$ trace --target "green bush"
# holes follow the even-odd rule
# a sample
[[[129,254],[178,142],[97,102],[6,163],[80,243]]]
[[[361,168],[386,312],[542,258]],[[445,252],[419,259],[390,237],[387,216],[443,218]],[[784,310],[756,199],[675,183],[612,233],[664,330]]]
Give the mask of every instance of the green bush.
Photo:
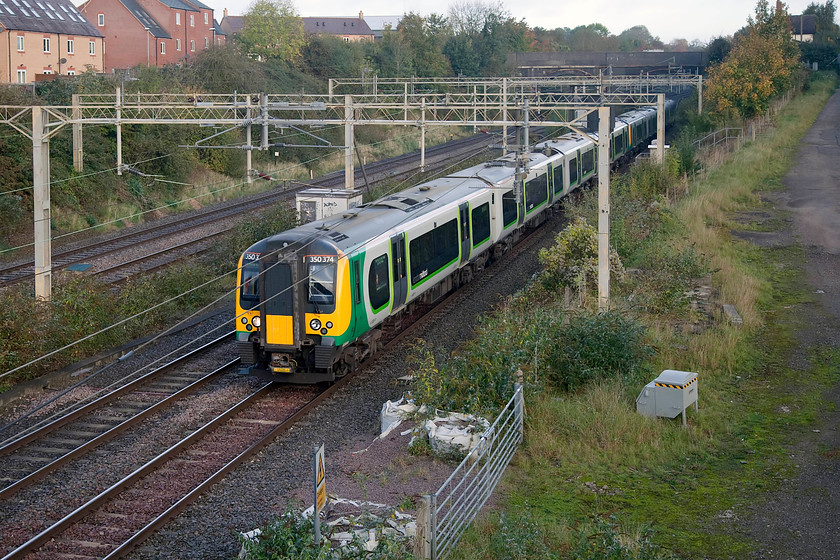
[[[599,314],[587,313],[573,317],[567,326],[562,327],[557,331],[554,344],[549,348],[547,360],[550,367],[548,375],[550,383],[557,388],[573,390],[587,383],[605,378],[614,377],[632,380],[638,373],[643,362],[652,350],[645,342],[645,329],[640,323],[616,312],[608,312]]]
[[[598,277],[598,230],[587,223],[585,218],[578,216],[573,222],[556,235],[554,247],[540,249],[538,257],[544,269],[542,277],[543,286],[549,290],[568,287],[578,290],[587,288],[596,290]],[[610,274],[617,279],[623,277],[624,269],[616,251],[610,250]]]

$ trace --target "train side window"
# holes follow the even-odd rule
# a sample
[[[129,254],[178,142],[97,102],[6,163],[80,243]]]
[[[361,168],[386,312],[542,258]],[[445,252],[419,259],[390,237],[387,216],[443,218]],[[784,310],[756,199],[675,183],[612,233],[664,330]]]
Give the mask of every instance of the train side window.
[[[582,155],[582,175],[585,176],[594,171],[595,165],[594,166],[595,156],[595,150],[589,150]]]
[[[509,191],[503,194],[502,201],[503,225],[507,227],[516,222],[518,217],[517,204],[514,195],[512,191]]]
[[[542,204],[547,200],[547,174],[542,174],[525,183],[525,193],[526,211],[530,211]]]
[[[410,264],[411,284],[416,285],[459,258],[459,248],[458,222],[456,218],[410,241],[409,246]]]
[[[577,157],[570,159],[569,164],[570,181],[570,185],[575,185],[578,181],[578,165]]]
[[[390,299],[390,285],[388,255],[383,254],[373,260],[370,268],[369,275],[368,290],[370,305],[373,311],[377,312],[387,305]]]
[[[473,248],[488,240],[490,236],[490,218],[489,203],[485,203],[472,210],[472,230]]]
[[[563,168],[562,163],[559,162],[553,167],[552,174],[553,172],[554,190],[555,195],[560,194],[563,190],[564,186],[563,181]]]

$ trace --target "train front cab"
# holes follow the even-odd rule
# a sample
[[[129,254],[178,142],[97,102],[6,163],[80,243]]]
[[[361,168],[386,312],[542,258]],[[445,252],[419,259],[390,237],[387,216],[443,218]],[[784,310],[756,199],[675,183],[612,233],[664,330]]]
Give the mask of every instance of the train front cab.
[[[350,302],[341,300],[338,296],[342,284],[349,283],[347,262],[329,243],[313,242],[304,249],[292,250],[271,250],[270,244],[259,260],[259,315],[262,321],[256,337],[256,343],[247,372],[261,379],[289,383],[313,383],[334,381],[336,377],[334,365],[338,343],[346,336],[350,326],[352,313]]]

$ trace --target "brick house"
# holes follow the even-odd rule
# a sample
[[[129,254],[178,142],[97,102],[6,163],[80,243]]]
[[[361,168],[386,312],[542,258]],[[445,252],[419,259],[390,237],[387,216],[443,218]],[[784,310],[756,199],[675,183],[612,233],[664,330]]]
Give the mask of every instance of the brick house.
[[[228,14],[227,7],[223,11],[223,18],[221,21],[220,26],[224,33],[229,37],[237,33],[243,29],[244,25],[244,16],[232,16]]]
[[[197,0],[89,0],[78,8],[104,35],[108,43],[108,48],[105,54],[105,71],[109,72],[142,64],[153,66],[162,66],[186,60],[213,45],[224,44],[225,38],[214,18],[213,9]]]
[[[331,35],[343,38],[345,42],[351,42],[374,41],[374,33],[362,17],[303,17],[304,29],[305,33],[327,35]]]
[[[103,35],[67,0],[0,0],[0,83],[33,83],[38,75],[74,75],[90,69],[101,71],[103,67],[104,48]]]

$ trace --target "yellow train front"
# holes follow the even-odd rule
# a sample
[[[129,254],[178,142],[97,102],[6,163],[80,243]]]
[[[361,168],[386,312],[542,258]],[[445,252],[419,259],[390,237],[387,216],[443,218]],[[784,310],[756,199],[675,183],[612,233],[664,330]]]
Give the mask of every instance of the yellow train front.
[[[309,228],[297,228],[257,242],[242,255],[240,262],[236,306],[237,320],[236,339],[242,362],[241,371],[268,380],[292,383],[313,383],[333,381],[343,373],[337,350],[353,335],[351,326],[352,312],[348,261],[332,241]]]

